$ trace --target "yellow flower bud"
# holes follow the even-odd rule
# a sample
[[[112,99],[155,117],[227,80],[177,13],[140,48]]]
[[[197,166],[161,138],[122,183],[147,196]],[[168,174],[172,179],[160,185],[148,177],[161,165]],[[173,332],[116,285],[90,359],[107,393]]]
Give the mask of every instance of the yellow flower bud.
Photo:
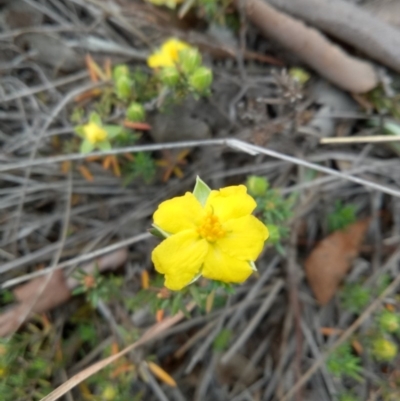
[[[114,386],[113,386],[109,384],[109,385],[106,386],[102,393],[102,396],[103,400],[108,401],[113,401],[117,396],[117,392]]]
[[[129,105],[129,106],[126,112],[126,116],[130,121],[135,122],[141,122],[145,120],[145,112],[144,108],[141,103],[134,102]]]
[[[249,177],[248,177],[246,185],[250,193],[255,196],[263,196],[268,188],[268,183],[266,179],[262,177],[256,176],[251,176]]]
[[[129,69],[127,65],[123,64],[115,66],[115,67],[113,71],[113,79],[117,81],[121,76],[129,77]]]
[[[105,141],[107,138],[107,132],[101,127],[95,123],[91,122],[83,126],[83,130],[85,138],[92,144],[94,144]]]
[[[398,348],[396,344],[391,341],[384,338],[379,338],[375,340],[374,341],[372,345],[372,352],[375,358],[380,361],[390,361],[396,357],[398,350]]]
[[[200,92],[205,92],[210,86],[212,82],[212,72],[209,68],[203,67],[198,67],[189,77],[189,83],[192,88],[196,91],[202,93]]]
[[[182,70],[186,75],[190,75],[191,74],[199,67],[200,67],[202,60],[200,52],[195,48],[189,47],[191,48],[184,49],[180,51],[179,56],[179,63]]]
[[[118,99],[125,100],[129,98],[131,94],[132,80],[127,76],[120,76],[115,83],[115,91],[117,95]]]
[[[279,228],[275,225],[271,225],[267,225],[267,226],[270,236],[270,241],[274,244],[278,243],[280,241],[281,237],[279,230]]]
[[[398,314],[386,310],[382,312],[378,319],[378,321],[380,328],[384,331],[389,333],[393,333],[399,330],[400,328],[400,320]]]
[[[178,70],[174,67],[167,67],[163,68],[160,74],[160,78],[162,82],[166,85],[170,87],[174,87],[178,84],[180,77]]]
[[[289,71],[289,75],[296,81],[301,85],[303,85],[310,79],[310,75],[308,72],[303,69],[299,68],[291,68]]]

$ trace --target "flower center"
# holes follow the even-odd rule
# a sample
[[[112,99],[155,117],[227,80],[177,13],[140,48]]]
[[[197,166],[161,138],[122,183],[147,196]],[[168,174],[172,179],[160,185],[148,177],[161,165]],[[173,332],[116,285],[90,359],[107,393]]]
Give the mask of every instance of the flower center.
[[[107,132],[102,128],[96,124],[94,123],[89,123],[84,127],[84,131],[86,136],[86,139],[93,144],[106,140],[107,136]]]
[[[218,239],[224,236],[226,233],[221,224],[217,216],[216,216],[210,211],[204,218],[201,224],[197,229],[198,234],[209,242],[214,242]]]

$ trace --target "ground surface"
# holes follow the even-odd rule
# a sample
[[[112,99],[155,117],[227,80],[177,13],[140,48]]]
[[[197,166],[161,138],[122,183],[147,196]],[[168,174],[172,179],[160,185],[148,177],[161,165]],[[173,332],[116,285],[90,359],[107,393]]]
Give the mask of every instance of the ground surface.
[[[383,71],[383,85],[368,94],[351,94],[326,81],[280,43],[262,36],[249,19],[229,6],[224,27],[193,10],[180,20],[176,11],[138,1],[20,0],[2,4],[0,43],[0,181],[0,281],[2,285],[0,332],[5,339],[0,348],[0,389],[5,401],[41,399],[76,373],[142,339],[146,344],[133,350],[63,395],[65,400],[398,400],[398,318],[394,316],[395,331],[380,323],[386,311],[397,317],[400,247],[400,151],[397,143],[319,143],[324,138],[399,135],[398,75],[391,71]],[[257,263],[258,272],[243,284],[230,289],[211,287],[201,280],[178,299],[164,290],[151,262],[151,251],[159,241],[146,233],[159,202],[193,189],[197,174],[212,188],[241,184],[256,174],[269,182],[270,189],[258,195],[257,214],[274,232]],[[131,140],[114,146],[116,157],[107,160],[106,153],[89,158],[79,153],[80,140],[73,129],[93,111],[106,107],[103,95],[113,80],[94,76],[87,55],[102,69],[122,63],[149,73],[145,58],[167,37],[181,37],[199,48],[214,77],[211,94],[196,101],[191,95],[162,113],[154,106],[158,95],[146,104],[148,111],[145,124],[129,131]],[[123,106],[111,108],[106,122],[122,126],[125,112]],[[192,309],[187,313],[171,319],[181,304]],[[152,326],[158,338],[143,334]],[[31,322],[20,327],[26,317]]]

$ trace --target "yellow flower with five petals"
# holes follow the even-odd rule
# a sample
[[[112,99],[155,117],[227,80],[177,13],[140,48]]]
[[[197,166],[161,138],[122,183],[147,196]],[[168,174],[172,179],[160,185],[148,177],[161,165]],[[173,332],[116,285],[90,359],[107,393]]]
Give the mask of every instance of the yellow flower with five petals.
[[[216,280],[228,283],[240,283],[246,280],[255,269],[254,262],[262,251],[265,241],[269,235],[268,230],[263,223],[251,214],[256,206],[255,200],[248,194],[245,186],[239,185],[210,191],[207,197],[200,202],[194,194],[189,192],[182,196],[161,203],[154,215],[154,227],[165,234],[167,238],[153,250],[152,259],[156,270],[165,276],[165,286],[172,290],[180,290],[189,284],[201,275],[207,279]]]
[[[106,151],[111,149],[111,142],[109,142],[122,132],[122,127],[115,125],[104,125],[101,120],[100,116],[96,113],[92,112],[89,117],[89,120],[87,124],[83,125],[75,126],[75,133],[83,139],[80,149],[81,153],[88,153],[92,151],[97,148],[98,149]]]
[[[148,57],[147,62],[150,68],[170,67],[174,66],[178,62],[179,56],[180,51],[190,48],[188,44],[175,38],[171,38],[164,42],[161,47]]]
[[[83,131],[86,138],[93,145],[106,140],[108,135],[107,134],[106,130],[97,124],[93,122],[89,122],[89,123],[83,126]]]

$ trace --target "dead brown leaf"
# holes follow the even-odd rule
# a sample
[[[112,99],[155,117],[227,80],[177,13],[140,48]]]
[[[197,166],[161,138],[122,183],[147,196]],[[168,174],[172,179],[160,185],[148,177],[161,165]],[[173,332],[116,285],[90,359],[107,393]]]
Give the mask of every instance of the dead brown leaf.
[[[38,313],[46,312],[66,302],[71,296],[71,290],[80,284],[74,277],[65,278],[63,270],[54,270],[45,287],[42,291],[41,288],[47,281],[47,277],[39,277],[29,282],[14,289],[14,295],[18,303],[14,304],[6,311],[0,314],[0,338],[8,336],[18,329],[22,321],[30,318],[33,314]],[[93,273],[96,267],[101,271],[113,270],[125,262],[128,254],[127,249],[123,248],[99,258],[96,262],[90,262],[80,268],[88,274]],[[43,292],[40,297],[33,306],[32,305],[39,290]]]
[[[319,304],[323,305],[327,304],[336,292],[338,286],[349,270],[353,259],[358,255],[363,239],[368,227],[370,219],[366,219],[357,222],[351,225],[345,230],[335,232],[318,243],[305,262],[305,270],[308,281]]]

